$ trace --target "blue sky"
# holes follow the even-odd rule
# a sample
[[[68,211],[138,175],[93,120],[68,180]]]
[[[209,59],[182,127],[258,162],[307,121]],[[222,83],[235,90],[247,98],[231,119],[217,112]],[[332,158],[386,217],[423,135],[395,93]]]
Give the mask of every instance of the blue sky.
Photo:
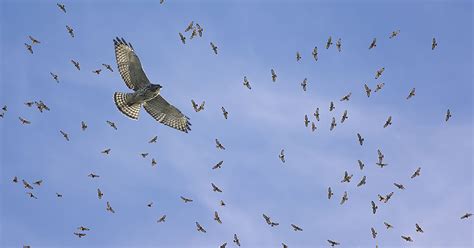
[[[167,247],[217,247],[226,241],[231,248],[233,233],[238,234],[243,247],[280,247],[283,241],[290,247],[323,247],[329,239],[340,241],[342,247],[449,247],[470,247],[474,245],[472,220],[459,220],[460,216],[473,210],[473,98],[473,6],[471,1],[366,1],[356,4],[346,1],[167,1],[162,5],[157,1],[65,1],[67,14],[62,13],[53,1],[1,1],[1,36],[0,105],[8,105],[8,110],[0,121],[0,247]],[[133,45],[150,80],[163,86],[162,95],[191,118],[192,132],[185,134],[159,124],[142,110],[139,122],[129,120],[115,108],[112,96],[115,91],[129,92],[116,69],[112,38],[122,36]],[[192,20],[204,27],[204,36],[182,44],[178,36]],[[30,182],[43,179],[43,185],[32,190],[39,199],[30,199],[22,185],[10,182],[15,175]],[[311,117],[316,107],[320,108],[321,119],[314,133],[302,123],[306,114]],[[396,192],[388,204],[379,203],[377,215],[372,214],[369,202],[392,191]],[[43,113],[22,103],[42,99],[52,111]],[[329,35],[342,39],[342,52],[324,46]],[[363,86],[366,82],[372,89],[380,82],[386,83],[381,91],[367,99]],[[339,120],[346,108],[350,118],[330,132],[329,127],[332,116]],[[33,47],[34,55],[29,54],[22,43],[29,42],[28,34],[43,42]],[[376,165],[378,148],[382,150],[389,165],[381,170]],[[99,76],[91,73],[103,63],[114,65],[114,73],[104,70]],[[190,99],[207,102],[204,111],[195,114]],[[84,238],[78,239],[73,233],[81,224],[91,229]],[[279,223],[278,227],[270,228],[262,217],[263,212]],[[340,184],[345,170],[355,175],[350,184]],[[310,55],[314,46],[319,47],[319,59],[316,63]],[[374,80],[375,71],[382,67],[386,68],[380,80]],[[349,201],[341,206],[339,202],[344,191],[349,193]],[[284,147],[287,162],[283,165],[277,156]],[[447,124],[443,118],[448,107],[454,116]],[[64,25],[74,27],[76,38],[70,38]],[[206,228],[206,234],[195,231],[196,220]],[[253,86],[250,91],[241,84],[245,75]],[[224,152],[215,148],[215,137],[227,148]],[[335,191],[332,200],[325,198],[328,185]],[[214,55],[209,44],[212,40],[219,48],[219,55]],[[394,124],[384,130],[383,125],[390,114]],[[213,212],[218,211],[224,224],[213,221]],[[398,29],[402,31],[397,38],[388,39],[390,32]],[[299,84],[308,77],[308,90],[304,93]],[[408,101],[405,97],[414,86],[417,95]],[[409,176],[420,166],[421,176],[412,180]],[[302,227],[304,232],[294,232],[289,226],[294,223]],[[377,37],[377,48],[368,51],[369,42]],[[338,100],[349,92],[353,92],[349,103]],[[364,174],[368,178],[365,186],[355,187]],[[366,138],[362,148],[357,142],[357,132]],[[394,182],[404,183],[406,190],[400,191],[393,186]],[[230,112],[226,121],[220,112],[221,105]],[[81,71],[76,71],[70,59],[81,62]],[[217,184],[224,193],[212,192],[211,182]],[[20,125],[19,115],[31,121],[31,125]],[[106,201],[110,201],[116,213],[106,212]],[[58,130],[69,132],[70,142],[65,141]],[[370,235],[371,226],[380,233],[374,241]],[[271,68],[279,75],[276,83],[271,82]],[[223,169],[211,170],[212,165],[222,160]],[[50,77],[50,71],[59,74],[59,85]],[[195,202],[183,204],[180,195],[192,198]],[[105,193],[102,201],[96,198],[97,187]],[[403,242],[401,235],[412,236],[414,243]],[[118,131],[108,127],[106,120],[115,121]],[[96,180],[86,177],[91,171],[102,176]],[[426,233],[415,233],[415,223],[420,224]],[[432,52],[431,40],[435,36],[439,46]],[[162,214],[168,215],[165,223],[155,223]],[[391,223],[396,228],[386,231],[383,221]],[[88,122],[89,129],[81,131],[81,120]],[[336,109],[329,113],[329,101],[335,101]],[[358,158],[366,163],[364,170],[358,169]],[[106,148],[112,148],[108,157],[99,152]],[[157,167],[150,167],[151,157],[158,161]],[[303,60],[296,62],[295,55],[299,50]],[[156,134],[157,144],[147,144]],[[150,154],[145,160],[139,154],[145,152]],[[224,207],[218,206],[221,199],[228,204]],[[63,198],[56,198],[55,192],[63,193]],[[155,202],[152,208],[145,206],[151,201]]]

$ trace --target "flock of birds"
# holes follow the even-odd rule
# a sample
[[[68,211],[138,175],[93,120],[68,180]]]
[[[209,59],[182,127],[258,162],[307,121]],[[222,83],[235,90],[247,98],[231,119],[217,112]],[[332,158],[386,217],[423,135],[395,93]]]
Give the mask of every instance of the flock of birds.
[[[198,37],[202,37],[204,29],[199,24],[192,21],[184,30],[185,34],[190,33],[189,39],[180,32],[179,36],[182,43],[186,44],[187,39],[191,40]],[[28,189],[27,196],[34,199],[39,199],[33,192],[34,188],[42,186],[43,180],[36,180],[31,184],[27,180],[21,179],[24,188]],[[304,115],[304,126],[309,127],[310,122],[312,132],[317,130],[317,124],[320,120],[319,106],[313,114],[315,121],[310,121],[309,115]],[[35,106],[41,112],[51,110],[42,100],[38,101],[30,101],[23,103],[28,107]],[[39,40],[31,36],[27,36],[32,43],[24,43],[29,53],[34,54],[34,46],[41,44]],[[135,56],[132,45],[124,40],[116,38],[115,43],[117,52],[117,46],[123,45]],[[80,238],[86,236],[90,228],[81,225],[73,234]],[[385,156],[379,148],[376,165],[383,168],[389,164],[384,161]],[[378,202],[385,204],[393,197],[394,191],[385,195],[377,194]],[[192,107],[196,112],[204,111],[205,100],[199,104],[191,99]],[[272,227],[281,225],[267,215],[262,214],[265,223]],[[345,171],[340,183],[350,183],[354,175]],[[348,191],[343,191],[339,205],[345,204],[349,199]],[[414,179],[421,175],[421,167],[418,167],[409,178]],[[386,68],[382,67],[375,72],[375,80],[381,77]],[[206,229],[198,222],[195,222],[197,232],[206,233]],[[365,174],[358,182],[356,186],[361,187],[366,184],[367,178]],[[373,199],[371,205],[372,214],[376,214],[379,207]],[[382,128],[388,128],[392,123],[392,116],[388,116]],[[365,83],[364,90],[368,98],[372,95],[372,89]],[[106,212],[115,213],[114,209],[109,201],[106,201]],[[242,84],[250,90],[252,89],[250,82],[245,75]],[[330,126],[330,132],[338,125],[337,119],[333,116]],[[296,232],[303,231],[303,228],[291,222],[290,227]],[[413,229],[417,233],[424,233],[423,228],[416,222]],[[74,29],[66,24],[66,29],[71,38],[75,37]],[[120,55],[116,54],[120,73],[128,85],[127,80],[123,73],[119,59]],[[276,71],[272,69],[270,70],[272,82],[276,82],[278,78]],[[341,103],[351,99],[352,91],[340,98]],[[32,124],[30,120],[20,116],[19,119],[21,124],[26,125]],[[393,185],[402,192],[406,188],[402,183],[394,182]],[[242,245],[238,235],[234,233],[233,243],[238,246]],[[278,156],[282,163],[286,162],[284,149],[281,150]],[[335,45],[338,51],[342,52],[342,41],[339,37]],[[388,39],[393,39],[400,34],[400,29],[390,33]],[[330,201],[334,194],[332,187],[327,188],[327,197]],[[213,217],[217,223],[223,224],[219,214],[216,210]],[[369,50],[377,47],[377,39],[374,37],[368,48]],[[314,60],[318,62],[318,48],[314,47],[312,54]],[[405,234],[400,237],[407,242],[413,242],[412,236]],[[219,140],[215,139],[216,148],[222,150],[226,149]],[[212,191],[222,193],[222,189],[211,182]],[[179,196],[184,203],[193,203],[193,199],[183,196]],[[69,134],[60,129],[60,133],[66,141],[70,141]],[[341,125],[349,117],[346,109],[340,120]],[[376,240],[378,232],[375,228],[371,227],[371,237]],[[362,147],[365,140],[361,134],[357,133],[358,142]],[[307,90],[308,81],[306,77],[301,83],[303,91]],[[1,108],[0,118],[3,118],[8,110],[6,105]],[[333,44],[331,35],[327,40],[325,48],[329,49]],[[100,201],[105,195],[99,187],[96,194]],[[214,42],[209,42],[213,52],[217,55],[218,49]],[[381,91],[385,83],[380,83],[375,86],[374,92]],[[412,88],[406,98],[408,100],[415,96],[415,88]],[[81,70],[80,62],[70,59],[77,70]],[[448,109],[444,118],[447,123],[452,116],[450,110]],[[220,161],[212,167],[213,170],[220,169],[224,161]],[[330,246],[341,245],[338,241],[327,239]],[[112,129],[118,130],[114,122],[107,120],[106,122]],[[467,219],[474,214],[465,212],[459,219]],[[437,41],[433,37],[431,47],[432,51],[438,46]],[[53,79],[58,83],[60,82],[58,74],[50,72]],[[103,63],[102,67],[114,73],[111,65]],[[58,8],[65,13],[67,12],[65,5],[57,3]],[[89,127],[86,122],[82,120],[81,125],[82,132]],[[161,223],[166,222],[166,215],[162,215],[156,222]],[[395,228],[391,223],[383,222],[387,230]],[[366,164],[358,159],[359,168],[362,172]],[[225,108],[221,107],[224,118],[228,118],[229,113]],[[112,151],[109,147],[100,152],[106,156]],[[331,113],[335,108],[335,103],[331,101],[328,106]],[[148,143],[156,143],[159,137],[155,136],[148,141]],[[95,179],[101,176],[90,172],[88,177]],[[300,52],[296,52],[296,62],[300,61],[302,57]],[[101,74],[102,68],[91,71],[96,74]],[[150,165],[154,166],[158,163],[152,157]],[[14,176],[13,183],[19,183],[18,177]],[[152,208],[154,202],[149,202],[146,207]],[[147,158],[148,153],[141,153],[142,158]],[[64,197],[61,193],[55,192],[58,198]],[[220,200],[219,206],[227,205],[224,201]],[[225,248],[228,243],[223,243],[219,248]],[[177,127],[164,123],[169,126],[181,130]],[[281,243],[284,248],[288,247],[285,243]]]

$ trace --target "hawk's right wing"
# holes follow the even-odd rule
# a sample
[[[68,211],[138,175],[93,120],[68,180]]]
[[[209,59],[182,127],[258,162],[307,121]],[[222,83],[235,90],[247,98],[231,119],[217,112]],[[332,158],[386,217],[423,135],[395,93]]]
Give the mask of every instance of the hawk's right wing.
[[[126,42],[123,38],[119,39],[118,36],[114,41],[116,59],[119,71],[122,78],[126,84],[129,88],[135,91],[139,89],[143,88],[150,84],[148,79],[142,68],[140,61],[138,57],[135,53],[131,44]]]
[[[191,124],[188,117],[181,113],[181,111],[172,105],[167,102],[160,94],[151,100],[144,103],[143,105],[146,111],[156,120],[161,123],[173,128],[187,133],[190,129]]]

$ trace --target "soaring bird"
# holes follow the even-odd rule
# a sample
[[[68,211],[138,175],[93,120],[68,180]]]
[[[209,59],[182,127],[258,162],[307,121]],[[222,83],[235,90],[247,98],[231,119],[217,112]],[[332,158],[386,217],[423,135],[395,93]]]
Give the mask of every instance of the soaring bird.
[[[384,87],[385,83],[382,82],[382,83],[377,84],[375,89],[374,92],[378,92],[380,90]]]
[[[186,42],[186,38],[180,31],[179,33],[180,39],[183,44],[187,43]]]
[[[31,124],[31,122],[21,117],[19,117],[20,122],[23,124]]]
[[[448,109],[446,113],[445,121],[447,122],[452,116],[452,115],[449,109]]]
[[[349,101],[350,98],[352,93],[350,91],[349,93],[341,98],[340,101]]]
[[[326,44],[326,49],[328,49],[333,43],[332,42],[332,38],[330,35],[329,37]]]
[[[83,233],[74,232],[74,236],[75,234],[78,238],[82,238],[83,236],[87,236],[85,235],[87,234]]]
[[[336,108],[335,107],[333,101],[331,101],[330,104],[329,110],[332,111]]]
[[[108,155],[110,152],[111,150],[112,149],[108,148],[102,151],[101,152],[101,153],[106,154]]]
[[[33,54],[33,52],[32,45],[30,45],[26,43],[24,43],[25,46],[30,53]]]
[[[354,174],[349,175],[347,171],[345,171],[343,179],[341,182],[342,183],[347,182],[349,183],[353,175]]]
[[[60,132],[67,141],[69,141],[69,137],[67,133],[61,130],[60,131]]]
[[[462,216],[461,217],[460,219],[467,219],[473,215],[472,213],[467,213]]]
[[[389,116],[385,123],[383,127],[385,128],[390,125],[392,125],[392,118],[393,117]]]
[[[400,30],[395,30],[397,31],[392,31],[389,37],[390,39],[394,38],[400,34]]]
[[[394,226],[386,222],[384,222],[384,224],[386,227],[386,229],[394,228],[392,227]]]
[[[31,198],[38,199],[32,192],[27,192],[26,194]]]
[[[294,224],[291,224],[292,227],[294,231],[302,231],[304,230],[300,227]]]
[[[73,28],[69,27],[71,26],[66,25],[67,30],[71,37],[74,38],[75,36]]]
[[[156,165],[157,163],[158,162],[154,159],[156,158],[152,158],[151,165],[152,167]]]
[[[420,225],[416,223],[415,225],[416,229],[416,232],[424,233],[423,229],[419,226]]]
[[[72,62],[74,66],[79,70],[80,70],[80,63],[77,61],[71,59],[71,64]]]
[[[313,133],[317,128],[314,122],[311,122],[311,127]]]
[[[318,122],[319,122],[320,119],[319,108],[320,107],[316,108],[316,110],[314,114],[313,114]]]
[[[59,83],[59,76],[58,75],[51,72],[50,73],[50,74],[57,83]]]
[[[434,50],[438,45],[437,40],[436,42],[436,38],[432,38],[432,50]]]
[[[421,167],[418,167],[416,171],[413,173],[411,177],[412,179],[418,176],[420,176]]]
[[[210,42],[211,47],[215,54],[217,55],[218,53],[218,47],[212,42]]]
[[[331,121],[330,131],[332,131],[337,125],[336,120],[335,122],[335,117],[332,117],[332,123]]]
[[[407,100],[413,97],[414,95],[415,97],[415,88],[411,88],[413,89],[409,92],[409,94],[406,98]]]
[[[343,51],[342,50],[341,46],[342,46],[341,38],[339,38],[336,43],[336,47],[339,52]]]
[[[271,69],[271,73],[272,81],[275,82],[276,82],[277,76],[274,70],[275,69]]]
[[[229,115],[228,111],[225,111],[227,110],[223,107],[221,107],[222,112],[225,119],[228,119],[228,113]]]
[[[34,184],[40,186],[41,186],[41,185],[43,181],[44,180],[39,180],[33,183]]]
[[[157,142],[157,138],[159,137],[155,136],[147,143],[156,143]]]
[[[193,202],[193,200],[188,198],[186,198],[182,196],[179,197],[185,202],[183,203]]]
[[[279,158],[284,164],[286,162],[285,157],[285,153],[284,149],[281,149],[279,156]]]
[[[365,139],[359,134],[361,133],[357,133],[359,144],[362,146]]]
[[[219,215],[217,211],[215,211],[214,214],[214,220],[220,224],[222,224],[222,222]]]
[[[251,87],[250,82],[248,80],[246,76],[244,76],[243,83],[244,87],[245,85],[250,91]]]
[[[90,231],[90,229],[86,227],[82,226],[81,226],[77,228],[78,230],[83,231]]]
[[[197,231],[201,232],[206,233],[206,230],[197,222],[195,222],[197,230]]]
[[[305,78],[301,83],[301,85],[304,91],[306,91],[307,87],[307,78]]]
[[[358,160],[358,165],[359,163],[360,170],[364,170],[363,169],[365,165],[361,160]]]
[[[114,41],[116,59],[119,71],[122,78],[127,86],[135,92],[127,93],[115,92],[114,97],[115,104],[119,110],[129,118],[137,120],[139,116],[139,112],[142,105],[149,114],[156,120],[161,123],[173,128],[187,133],[190,129],[191,124],[188,117],[182,114],[181,111],[166,101],[160,94],[161,84],[151,84],[142,68],[139,58],[135,53],[132,45],[124,40],[117,37]]]
[[[405,189],[404,185],[396,183],[393,184],[399,189],[404,190]]]
[[[22,182],[25,188],[32,189],[34,188],[27,182],[27,181],[23,179]]]
[[[102,70],[103,69],[96,69],[98,70],[93,70],[92,72],[98,75],[99,75]]]
[[[301,56],[299,52],[297,50],[296,55],[296,59],[298,62],[301,58]]]
[[[211,168],[214,170],[215,169],[221,168],[224,161],[221,161],[219,162]]]
[[[346,109],[343,114],[341,119],[341,123],[345,123],[344,122],[347,118],[348,120],[347,111]]]
[[[213,183],[211,183],[211,185],[213,189],[214,192],[220,192],[221,194],[222,190]]]
[[[159,223],[167,221],[166,220],[166,215],[164,215],[160,217],[160,220],[159,218],[157,222]]]
[[[380,69],[376,71],[376,74],[375,79],[377,79],[381,76],[385,69],[383,66],[381,69],[380,67]]]
[[[111,121],[107,120],[106,123],[115,130],[117,130],[117,127],[115,123]]]
[[[41,42],[30,35],[29,38],[32,42],[32,44],[40,44]]]
[[[112,213],[115,213],[114,209],[113,209],[108,201],[107,202],[106,204],[107,206],[106,210]]]
[[[99,175],[92,173],[91,173],[87,176],[92,178],[101,177]]]
[[[366,176],[363,176],[363,177],[359,183],[358,182],[357,187],[359,187],[365,184],[366,184]]]
[[[372,237],[375,239],[377,235],[377,234],[376,230],[372,227],[371,228]]]
[[[65,13],[66,13],[66,9],[64,4],[57,3],[57,5],[60,9],[61,10]]]
[[[318,51],[317,47],[314,47],[312,54],[314,59],[316,60],[314,61],[318,61]]]
[[[339,245],[341,244],[337,242],[332,240],[327,240],[332,247],[337,246],[335,245]]]
[[[199,106],[194,100],[191,100],[193,108],[196,111],[194,112],[199,112],[203,110],[204,110],[205,102],[204,100]]]
[[[367,95],[367,97],[370,97],[371,91],[372,91],[368,86],[367,84],[364,84],[365,91]]]
[[[327,193],[328,199],[332,199],[331,198],[334,193],[332,191],[331,187],[328,187],[328,195]]]
[[[409,236],[401,236],[401,238],[408,242],[413,242],[412,238]]]
[[[218,149],[225,150],[225,148],[220,142],[218,139],[215,139],[216,147]]]
[[[98,188],[97,190],[97,194],[99,199],[102,199],[103,195],[102,191]]]
[[[373,39],[369,47],[369,50],[376,47],[377,46],[376,43],[376,38],[373,38]]]
[[[102,66],[103,66],[108,70],[112,72],[113,72],[113,70],[111,66],[111,65],[103,63],[102,62]]]
[[[342,205],[348,200],[348,196],[347,191],[345,191],[340,203],[340,205]]]
[[[240,241],[237,235],[238,234],[234,234],[234,238],[233,241],[236,245],[240,247]]]
[[[194,21],[191,21],[184,31],[184,32],[188,32],[190,30],[194,28]]]
[[[376,212],[378,208],[378,207],[373,200],[372,202],[371,200],[372,210],[373,214],[376,214]]]
[[[200,38],[201,36],[202,38],[203,30],[204,30],[197,22],[196,24],[196,28]]]

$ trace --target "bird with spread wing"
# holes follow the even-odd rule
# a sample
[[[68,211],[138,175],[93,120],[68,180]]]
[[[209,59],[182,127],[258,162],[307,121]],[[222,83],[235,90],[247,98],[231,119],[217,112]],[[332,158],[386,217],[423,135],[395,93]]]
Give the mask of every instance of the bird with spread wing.
[[[188,117],[181,113],[181,111],[169,103],[160,95],[161,85],[150,83],[141,65],[139,58],[135,53],[132,44],[128,43],[122,38],[117,37],[114,41],[116,59],[119,71],[122,78],[127,86],[135,92],[127,93],[115,92],[114,97],[115,104],[120,111],[128,117],[135,120],[138,119],[141,106],[156,120],[161,123],[173,128],[187,133],[190,129],[191,124]]]

